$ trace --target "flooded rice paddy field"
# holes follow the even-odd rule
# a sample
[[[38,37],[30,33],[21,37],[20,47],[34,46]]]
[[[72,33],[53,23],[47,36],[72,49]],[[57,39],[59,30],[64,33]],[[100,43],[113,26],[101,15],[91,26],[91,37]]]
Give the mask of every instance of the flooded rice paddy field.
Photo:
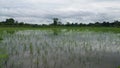
[[[70,31],[62,30],[59,32],[57,32],[57,33],[51,30],[28,30],[24,31],[20,31],[16,32],[13,34],[3,35],[4,38],[3,39],[0,44],[1,46],[5,46],[6,49],[9,57],[8,58],[3,64],[3,68],[118,68],[116,67],[120,66],[120,34],[118,34],[107,32],[108,33],[100,32],[82,31]]]

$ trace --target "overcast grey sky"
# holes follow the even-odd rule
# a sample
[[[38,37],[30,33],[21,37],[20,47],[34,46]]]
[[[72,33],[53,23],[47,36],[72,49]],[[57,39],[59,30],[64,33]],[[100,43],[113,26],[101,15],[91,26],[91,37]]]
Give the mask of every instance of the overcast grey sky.
[[[16,20],[25,22],[30,23],[43,24],[50,23],[52,22],[52,18],[57,17],[63,22],[68,22],[66,21],[73,22],[83,22],[85,23],[99,21],[109,21],[120,20],[120,0],[0,0],[0,21],[2,21],[6,19],[7,18],[15,18]]]

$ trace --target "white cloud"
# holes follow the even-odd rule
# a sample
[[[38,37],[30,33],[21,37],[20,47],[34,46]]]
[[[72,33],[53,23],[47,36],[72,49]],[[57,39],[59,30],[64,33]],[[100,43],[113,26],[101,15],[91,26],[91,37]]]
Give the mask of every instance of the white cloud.
[[[111,21],[115,20],[120,19],[120,13],[119,15],[120,9],[119,0],[88,0],[7,0],[9,1],[4,0],[0,0],[0,20],[4,20],[3,19],[12,17],[20,21],[22,21],[30,23],[49,23],[51,22],[53,17],[57,17],[61,19],[65,22],[67,21],[76,22],[85,22],[85,23],[89,22],[102,21],[106,20],[107,21]]]

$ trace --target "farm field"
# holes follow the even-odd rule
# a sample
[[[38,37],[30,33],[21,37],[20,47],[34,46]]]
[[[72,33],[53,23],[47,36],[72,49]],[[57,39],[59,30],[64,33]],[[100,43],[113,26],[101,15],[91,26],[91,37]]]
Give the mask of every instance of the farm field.
[[[120,58],[119,60],[120,54],[120,28],[108,27],[47,27],[37,28],[17,27],[13,28],[7,27],[1,27],[0,30],[0,68],[119,68],[120,64]]]

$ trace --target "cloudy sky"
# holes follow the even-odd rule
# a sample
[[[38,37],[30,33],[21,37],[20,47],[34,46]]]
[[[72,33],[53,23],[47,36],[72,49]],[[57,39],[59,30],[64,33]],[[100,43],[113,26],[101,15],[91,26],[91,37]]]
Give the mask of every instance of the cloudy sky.
[[[73,22],[84,22],[84,23],[100,21],[100,22],[105,21],[109,21],[120,20],[120,0],[0,0],[0,21],[2,21],[6,19],[7,18],[15,18],[16,20],[25,22],[30,23],[41,24],[52,23],[52,18],[58,17],[62,22],[68,22],[66,21]]]

